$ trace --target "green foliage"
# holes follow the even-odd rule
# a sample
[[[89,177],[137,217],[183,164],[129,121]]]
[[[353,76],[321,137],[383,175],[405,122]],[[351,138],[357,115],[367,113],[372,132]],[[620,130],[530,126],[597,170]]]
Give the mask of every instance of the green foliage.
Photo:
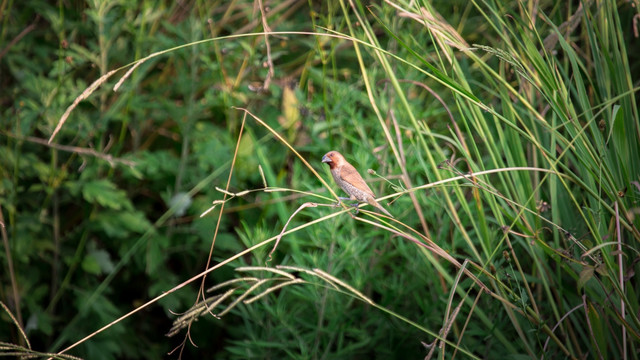
[[[640,118],[637,104],[639,64],[632,2],[582,2],[572,3],[496,1],[410,2],[264,2],[270,30],[284,33],[265,35],[258,1],[174,3],[110,1],[55,3],[34,0],[2,5],[0,39],[0,207],[3,243],[0,300],[7,306],[1,316],[0,341],[8,345],[2,354],[60,352],[89,359],[158,358],[176,348],[173,357],[278,358],[586,358],[638,358],[638,297],[640,166]],[[352,208],[333,207],[333,192],[342,197],[319,158],[331,149],[340,150],[361,172],[396,220],[388,220],[364,205],[356,217]],[[65,112],[99,78],[102,82],[62,122]],[[204,282],[205,299],[199,289],[200,279],[181,285],[208,267],[215,267]],[[115,320],[93,338],[82,339]]]

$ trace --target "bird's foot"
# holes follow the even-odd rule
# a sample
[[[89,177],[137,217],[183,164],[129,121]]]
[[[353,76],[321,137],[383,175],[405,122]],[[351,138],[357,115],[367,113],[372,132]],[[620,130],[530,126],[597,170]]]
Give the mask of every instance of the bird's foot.
[[[355,208],[355,212],[350,216],[355,217],[354,215],[358,215],[359,213],[359,207],[360,203],[358,202],[354,202],[356,203],[347,204],[348,206],[353,207]],[[336,201],[333,206],[334,207],[340,207],[342,203],[342,201]],[[340,198],[340,200],[352,200],[349,198]]]
[[[351,200],[350,198],[346,197],[338,197],[339,200],[334,203],[334,207],[339,207],[343,201],[347,201]],[[352,204],[351,206],[353,206]]]
[[[360,203],[358,202],[354,204],[350,204],[350,206],[355,207],[355,215],[358,215],[359,213],[359,207]]]

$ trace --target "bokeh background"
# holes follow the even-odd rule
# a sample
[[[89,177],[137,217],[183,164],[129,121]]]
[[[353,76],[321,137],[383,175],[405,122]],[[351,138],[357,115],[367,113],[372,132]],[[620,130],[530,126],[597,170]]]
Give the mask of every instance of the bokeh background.
[[[638,294],[640,168],[638,0],[621,1],[264,1],[49,1],[0,2],[0,207],[3,247],[0,257],[1,355],[59,353],[89,359],[224,358],[244,359],[465,358],[639,358]],[[331,205],[338,190],[320,159],[328,150],[339,150],[358,168],[396,220],[386,219],[365,206],[355,219],[347,207],[300,207],[307,203]],[[205,278],[175,287],[204,271],[208,265],[218,267]],[[135,309],[139,310],[89,338],[75,343]],[[273,248],[286,223],[289,232]],[[217,285],[203,300],[199,291]],[[184,312],[193,316],[174,324]],[[85,98],[63,116],[83,93]],[[143,305],[170,290],[170,295]]]

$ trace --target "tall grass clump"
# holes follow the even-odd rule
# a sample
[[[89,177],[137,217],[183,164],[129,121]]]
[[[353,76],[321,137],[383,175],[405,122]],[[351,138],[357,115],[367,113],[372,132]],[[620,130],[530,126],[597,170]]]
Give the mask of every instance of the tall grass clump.
[[[365,48],[381,68],[390,87],[381,93],[364,59],[361,69],[372,105],[383,128],[391,117],[401,119],[404,131],[411,133],[413,148],[395,151],[392,137],[387,139],[402,172],[434,182],[459,174],[463,178],[431,193],[444,215],[437,218],[424,195],[418,202],[433,226],[432,239],[460,261],[468,260],[481,269],[472,269],[488,289],[482,294],[475,283],[458,283],[445,274],[443,290],[451,294],[448,306],[463,304],[456,318],[445,319],[432,330],[460,327],[452,337],[459,347],[481,356],[502,356],[522,354],[532,357],[637,357],[638,306],[634,273],[638,257],[637,207],[640,170],[640,127],[636,100],[637,80],[633,80],[625,43],[631,38],[621,21],[618,7],[614,3],[544,6],[486,1],[473,3],[453,27],[432,4],[394,3],[394,14],[423,26],[422,31],[405,31],[404,22],[389,20],[382,8],[344,7],[345,15],[354,10],[362,29],[351,27],[349,35],[362,40]],[[375,29],[382,27],[404,52],[393,50],[380,43]],[[408,152],[419,161],[404,160],[400,151]],[[430,37],[433,47],[425,50],[424,33]],[[442,104],[434,93],[445,94]],[[449,130],[442,134],[444,122]],[[371,15],[376,21],[363,20]],[[484,344],[481,337],[491,338]]]

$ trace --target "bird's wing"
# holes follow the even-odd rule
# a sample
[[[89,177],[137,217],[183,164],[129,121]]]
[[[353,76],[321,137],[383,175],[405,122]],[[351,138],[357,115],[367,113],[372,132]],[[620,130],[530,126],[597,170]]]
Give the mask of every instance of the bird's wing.
[[[340,173],[340,177],[345,181],[349,183],[360,190],[366,192],[374,198],[376,197],[373,192],[361,176],[357,171],[352,165],[347,163],[342,166]]]

